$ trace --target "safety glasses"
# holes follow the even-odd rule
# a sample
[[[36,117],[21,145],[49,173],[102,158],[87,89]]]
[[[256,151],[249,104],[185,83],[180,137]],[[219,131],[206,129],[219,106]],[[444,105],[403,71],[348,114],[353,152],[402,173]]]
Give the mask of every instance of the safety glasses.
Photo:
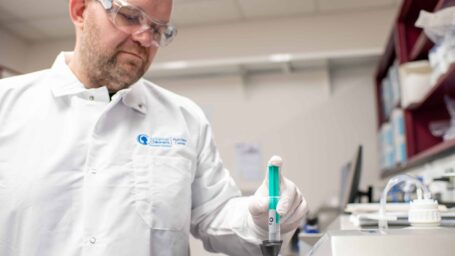
[[[155,46],[156,47],[162,47],[168,45],[173,40],[177,33],[177,29],[172,24],[164,23],[150,17],[140,8],[130,4],[124,0],[98,0],[106,11],[111,21],[117,28],[126,33],[133,35],[139,39],[145,47]]]

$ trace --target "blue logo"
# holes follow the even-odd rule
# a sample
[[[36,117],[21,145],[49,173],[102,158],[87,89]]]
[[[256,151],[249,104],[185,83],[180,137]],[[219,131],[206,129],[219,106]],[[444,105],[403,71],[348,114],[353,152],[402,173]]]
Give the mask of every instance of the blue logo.
[[[137,136],[137,142],[142,145],[146,146],[159,147],[172,147],[173,145],[177,145],[184,146],[187,144],[187,140],[183,138],[165,137],[155,137],[149,136],[145,134],[141,134]]]
[[[148,136],[144,134],[141,134],[137,136],[137,140],[140,144],[144,145],[148,145],[148,144],[150,140]]]

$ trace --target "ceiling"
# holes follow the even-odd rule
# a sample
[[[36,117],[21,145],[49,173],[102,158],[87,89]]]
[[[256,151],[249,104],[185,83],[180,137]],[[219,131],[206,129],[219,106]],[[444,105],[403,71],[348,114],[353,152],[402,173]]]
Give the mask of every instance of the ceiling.
[[[335,12],[395,7],[399,5],[400,0],[174,0],[173,22],[178,26],[197,26],[214,24],[218,23],[239,22],[257,19],[274,18],[291,16],[314,15]],[[0,0],[0,29],[6,30],[18,37],[29,42],[59,38],[72,37],[74,33],[72,24],[68,17],[68,0],[42,0],[38,1],[24,0]]]

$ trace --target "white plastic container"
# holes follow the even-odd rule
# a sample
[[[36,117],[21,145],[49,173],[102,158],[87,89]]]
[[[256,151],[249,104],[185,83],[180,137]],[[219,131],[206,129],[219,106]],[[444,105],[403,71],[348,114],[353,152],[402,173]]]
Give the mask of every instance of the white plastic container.
[[[392,96],[392,104],[391,108],[393,109],[394,108],[400,104],[401,95],[400,84],[399,67],[398,60],[395,60],[394,64],[389,68],[388,74],[389,80],[391,84]]]
[[[381,87],[381,91],[382,95],[381,100],[382,98],[382,104],[384,115],[385,118],[389,118],[392,110],[393,108],[393,101],[392,96],[393,98],[392,91],[392,85],[390,81],[388,76],[382,80]]]
[[[433,86],[431,82],[432,69],[428,61],[423,60],[421,61],[409,62],[401,65],[399,71],[400,75],[401,95],[401,105],[403,109],[414,103],[420,102]]]

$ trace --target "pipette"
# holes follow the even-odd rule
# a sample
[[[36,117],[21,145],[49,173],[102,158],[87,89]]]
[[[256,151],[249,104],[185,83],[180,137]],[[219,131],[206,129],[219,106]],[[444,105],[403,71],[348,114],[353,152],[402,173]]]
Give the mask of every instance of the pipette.
[[[269,193],[268,226],[268,240],[263,241],[260,247],[263,255],[266,256],[276,256],[279,252],[282,244],[282,240],[280,240],[280,217],[276,209],[279,201],[280,193],[280,174],[282,163],[282,158],[278,156],[274,156],[269,160],[268,167],[268,187]]]
[[[268,164],[269,186],[269,224],[268,235],[269,241],[280,241],[280,217],[276,210],[278,203],[280,195],[280,169],[282,162],[281,158],[277,156],[273,156],[270,160]]]

